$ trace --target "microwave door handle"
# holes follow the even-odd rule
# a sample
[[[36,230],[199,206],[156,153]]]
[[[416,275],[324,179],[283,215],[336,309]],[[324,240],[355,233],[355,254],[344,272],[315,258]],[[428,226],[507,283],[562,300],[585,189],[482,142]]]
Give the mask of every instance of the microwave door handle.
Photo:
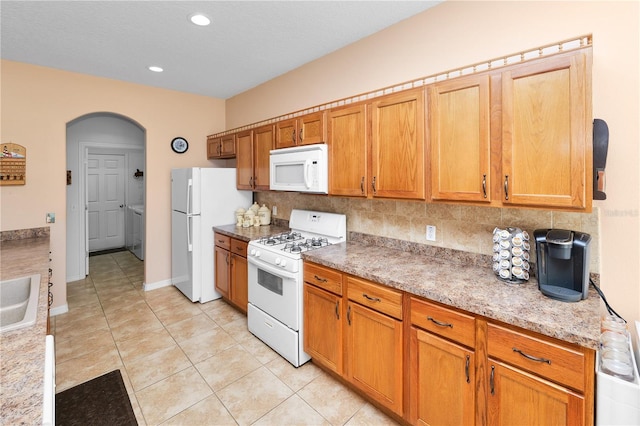
[[[304,179],[305,185],[307,189],[311,188],[312,183],[311,170],[311,161],[312,160],[308,159],[305,161],[304,170]]]

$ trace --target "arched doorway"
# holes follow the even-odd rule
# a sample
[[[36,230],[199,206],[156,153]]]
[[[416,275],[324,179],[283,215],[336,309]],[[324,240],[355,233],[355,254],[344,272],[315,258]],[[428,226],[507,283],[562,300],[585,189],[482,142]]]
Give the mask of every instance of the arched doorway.
[[[146,132],[144,128],[126,116],[107,112],[86,114],[67,123],[66,149],[67,157],[67,282],[84,279],[88,272],[88,256],[91,251],[125,247],[133,232],[131,223],[127,224],[128,206],[136,206],[138,211],[144,214],[145,186],[144,181]]]

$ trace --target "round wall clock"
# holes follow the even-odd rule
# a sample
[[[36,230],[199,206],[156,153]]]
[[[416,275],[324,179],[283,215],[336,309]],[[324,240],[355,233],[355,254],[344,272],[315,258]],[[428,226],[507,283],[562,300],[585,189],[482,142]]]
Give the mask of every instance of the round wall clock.
[[[181,154],[187,151],[188,149],[188,144],[187,140],[181,137],[175,137],[171,142],[171,147],[174,152]]]

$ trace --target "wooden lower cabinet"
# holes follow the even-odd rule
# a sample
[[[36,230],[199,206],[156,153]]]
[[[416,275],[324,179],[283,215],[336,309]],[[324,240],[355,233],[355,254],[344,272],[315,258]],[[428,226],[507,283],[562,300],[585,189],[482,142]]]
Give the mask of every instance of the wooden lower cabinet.
[[[377,405],[408,424],[437,425],[593,425],[595,392],[595,351],[476,315],[319,265],[305,262],[304,310],[305,350],[317,364],[338,375]]]
[[[234,305],[243,312],[247,313],[248,295],[248,266],[246,254],[247,247],[247,243],[237,239],[222,235],[214,234],[215,243],[214,254],[215,278],[215,288],[222,296],[226,300]]]
[[[427,425],[474,425],[476,401],[475,392],[475,355],[474,351],[439,337],[415,327],[411,327],[410,348],[411,359],[410,374],[410,394],[412,395],[410,403],[410,420],[412,424]]]
[[[316,361],[338,374],[343,374],[343,352],[342,301],[341,297],[309,284],[304,283],[304,324],[306,325],[304,337],[304,350]]]
[[[347,308],[347,329],[346,336],[347,340],[346,359],[347,365],[346,370],[348,380],[374,399],[399,415],[403,415],[403,400],[402,396],[403,384],[402,376],[403,372],[403,343],[402,322],[356,303],[349,302]]]
[[[563,387],[493,359],[489,359],[488,425],[575,425],[592,424],[593,418],[586,422],[584,416],[585,408],[585,398]]]

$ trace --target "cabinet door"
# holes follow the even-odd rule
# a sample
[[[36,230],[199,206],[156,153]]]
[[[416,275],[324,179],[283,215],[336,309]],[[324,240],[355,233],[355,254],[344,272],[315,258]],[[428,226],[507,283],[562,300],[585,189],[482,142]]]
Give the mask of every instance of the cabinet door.
[[[209,159],[220,158],[221,151],[220,142],[221,138],[208,138],[207,141],[207,158]]]
[[[215,279],[215,289],[223,296],[228,299],[229,297],[229,259],[230,261],[229,251],[217,246],[216,246],[214,250]]]
[[[431,199],[436,200],[490,201],[490,116],[489,75],[461,78],[429,86],[429,118],[431,181]]]
[[[231,295],[230,300],[241,310],[246,313],[247,312],[248,296],[248,268],[247,259],[236,254],[231,254],[230,259],[231,257],[230,291]]]
[[[584,398],[562,387],[489,358],[488,424],[493,425],[584,425]]]
[[[274,144],[275,134],[273,125],[267,125],[254,130],[253,173],[253,181],[254,189],[259,190],[269,190],[270,180],[270,152],[273,148]]]
[[[297,119],[293,118],[294,119],[283,120],[276,123],[276,143],[275,148],[277,149],[295,146],[297,139]]]
[[[343,335],[342,307],[341,298],[333,294],[308,284],[304,284],[304,350],[313,358],[314,362],[318,362],[337,373],[342,375],[343,367]]]
[[[585,53],[567,55],[513,68],[502,73],[502,150],[503,203],[537,206],[581,208],[591,208],[592,186],[591,182],[592,142],[591,132],[586,130],[591,126],[590,97],[590,80],[587,76],[587,62]]]
[[[329,195],[358,196],[367,197],[369,185],[367,181],[368,145],[366,126],[366,105],[360,105],[331,110],[328,115],[329,180]]]
[[[254,160],[253,155],[253,131],[247,131],[246,132],[242,132],[237,135],[236,175],[237,174],[236,188],[242,190],[253,190],[253,164]]]
[[[372,175],[370,184],[374,197],[380,197],[406,199],[425,199],[425,156],[424,127],[426,118],[424,112],[424,95],[423,89],[418,89],[385,96],[372,103]]]
[[[411,366],[410,387],[411,423],[425,425],[473,425],[475,421],[475,365],[474,352],[470,350],[435,336],[415,327],[411,327]]]
[[[222,137],[221,139],[220,146],[221,158],[230,158],[235,157],[236,153],[236,134],[231,134]]]
[[[402,416],[403,405],[402,401],[403,379],[402,322],[355,303],[349,302],[347,309],[347,378],[356,386],[372,398],[384,405],[396,413]]]
[[[322,143],[326,141],[326,136],[325,113],[324,111],[321,112],[311,113],[298,118],[298,134],[296,143],[299,145],[304,145]]]

